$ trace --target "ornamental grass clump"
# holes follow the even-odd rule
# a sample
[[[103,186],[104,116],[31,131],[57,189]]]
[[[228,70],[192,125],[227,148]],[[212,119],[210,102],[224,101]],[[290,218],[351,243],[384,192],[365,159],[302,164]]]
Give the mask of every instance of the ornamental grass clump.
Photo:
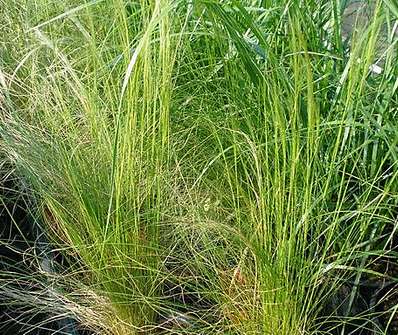
[[[78,321],[102,334],[335,334],[347,334],[355,328],[371,329],[375,334],[387,334],[388,325],[379,325],[373,304],[359,306],[360,283],[388,276],[373,265],[383,258],[397,259],[389,243],[395,235],[397,200],[397,103],[396,14],[390,2],[377,1],[365,26],[359,19],[349,36],[340,28],[345,6],[337,1],[135,1],[101,1],[62,3],[54,0],[26,1],[13,7],[5,0],[3,24],[5,49],[0,71],[2,118],[1,147],[37,203],[32,213],[42,223],[53,245],[69,263],[66,280],[57,279],[58,294],[70,297],[63,310],[72,310]]]

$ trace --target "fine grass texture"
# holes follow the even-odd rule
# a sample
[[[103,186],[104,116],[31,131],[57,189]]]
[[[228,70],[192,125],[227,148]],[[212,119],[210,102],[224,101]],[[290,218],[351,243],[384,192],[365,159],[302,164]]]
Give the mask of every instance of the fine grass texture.
[[[13,166],[32,200],[31,216],[44,226],[51,244],[68,264],[60,272],[43,270],[43,262],[26,279],[6,272],[0,276],[3,295],[33,309],[71,316],[98,334],[327,334],[349,334],[353,327],[368,328],[376,334],[388,334],[388,325],[380,325],[372,308],[355,313],[359,282],[387,276],[372,265],[381,257],[397,258],[391,246],[397,223],[398,103],[396,11],[392,1],[375,1],[365,24],[360,19],[349,33],[341,31],[346,5],[341,1],[217,1],[213,0],[99,1],[0,1],[1,15],[0,69],[1,149],[6,161]],[[37,304],[33,292],[15,288],[19,282],[33,282],[40,293],[52,288],[43,301]],[[333,303],[347,282],[355,283],[341,302]]]

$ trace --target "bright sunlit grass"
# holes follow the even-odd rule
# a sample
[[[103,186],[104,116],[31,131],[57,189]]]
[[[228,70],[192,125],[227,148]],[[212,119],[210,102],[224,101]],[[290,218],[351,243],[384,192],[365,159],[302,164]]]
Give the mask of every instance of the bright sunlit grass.
[[[0,68],[1,150],[35,198],[34,218],[44,223],[53,247],[60,251],[70,265],[63,276],[53,272],[54,299],[35,307],[51,311],[52,304],[100,334],[333,334],[332,327],[340,327],[339,334],[349,334],[358,284],[364,276],[376,277],[384,275],[371,267],[376,256],[389,255],[387,231],[395,234],[397,199],[397,71],[396,9],[391,1],[376,1],[368,24],[359,26],[344,40],[341,25],[344,6],[340,1],[170,1],[72,1],[42,0],[33,2],[1,0],[0,30],[2,34]],[[347,280],[355,284],[344,300],[344,315],[337,315],[332,300]],[[26,303],[29,292],[12,291],[10,286],[19,279],[4,275],[3,292]],[[377,334],[388,334],[373,325],[374,311],[368,309],[362,316]],[[29,280],[40,280],[33,274]]]

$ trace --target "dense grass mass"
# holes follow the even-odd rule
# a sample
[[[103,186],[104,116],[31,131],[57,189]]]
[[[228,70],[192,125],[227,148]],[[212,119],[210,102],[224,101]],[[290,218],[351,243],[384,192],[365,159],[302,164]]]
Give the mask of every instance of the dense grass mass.
[[[374,1],[368,9],[368,20],[353,20],[353,30],[344,31],[342,23],[347,5],[344,1],[283,0],[138,0],[77,1],[39,0],[0,0],[0,69],[1,151],[7,166],[12,166],[32,203],[31,216],[44,227],[52,246],[68,265],[57,271],[45,271],[40,260],[29,277],[3,271],[0,275],[0,293],[17,304],[29,304],[30,309],[70,316],[97,334],[351,334],[353,327],[366,329],[373,334],[390,334],[397,306],[383,312],[390,322],[380,324],[375,304],[356,313],[360,282],[398,279],[379,264],[396,263],[395,240],[398,210],[398,105],[397,26],[398,8],[393,1]],[[37,291],[15,289],[18,282],[33,282],[40,293],[55,288],[38,302],[35,298]]]

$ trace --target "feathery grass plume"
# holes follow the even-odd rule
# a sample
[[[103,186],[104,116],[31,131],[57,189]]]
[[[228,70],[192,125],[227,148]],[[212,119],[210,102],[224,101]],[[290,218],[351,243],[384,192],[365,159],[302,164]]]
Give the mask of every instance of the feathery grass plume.
[[[4,150],[33,189],[41,204],[41,215],[58,244],[70,246],[69,257],[79,257],[88,275],[86,279],[92,289],[104,293],[115,311],[115,320],[119,320],[122,331],[115,324],[115,333],[137,332],[141,327],[153,325],[161,289],[159,274],[161,263],[159,240],[160,226],[168,200],[169,122],[170,95],[173,85],[171,76],[179,34],[172,35],[178,21],[173,19],[176,4],[169,1],[141,2],[133,5],[137,7],[131,14],[123,1],[116,0],[111,2],[94,1],[81,5],[53,1],[27,2],[7,17],[18,29],[14,37],[17,41],[25,41],[24,49],[17,49],[17,55],[26,53],[13,70],[9,65],[11,101],[3,115],[2,137]],[[35,11],[30,11],[30,6],[36,6]]]
[[[38,214],[45,222],[53,242],[69,260],[78,259],[77,268],[70,268],[70,291],[75,293],[78,280],[93,295],[91,321],[94,326],[96,315],[107,315],[100,327],[113,334],[159,333],[188,334],[289,334],[349,333],[352,327],[372,328],[376,334],[385,334],[389,325],[375,325],[376,306],[358,306],[360,283],[390,275],[376,269],[375,264],[386,257],[397,260],[390,243],[395,236],[397,204],[397,87],[396,24],[391,22],[394,11],[388,1],[376,1],[365,27],[360,19],[348,38],[342,28],[346,3],[337,1],[226,0],[171,1],[167,0],[59,2],[55,0],[23,1],[14,8],[8,0],[1,0],[6,11],[1,23],[6,49],[0,68],[3,106],[1,131],[2,149],[39,202]],[[377,42],[387,32],[387,45]],[[110,306],[110,314],[103,314],[105,306]]]
[[[352,38],[349,51],[332,39],[343,39],[337,21],[341,20],[340,9],[336,14],[337,2],[270,2],[269,6],[248,7],[237,1],[204,1],[202,7],[198,6],[194,32],[186,38],[191,51],[185,55],[183,89],[191,92],[181,104],[181,130],[186,144],[178,161],[182,166],[183,179],[192,182],[186,189],[186,198],[191,198],[186,221],[182,223],[181,250],[189,250],[184,269],[191,269],[191,282],[187,287],[219,307],[213,332],[248,334],[299,334],[318,330],[324,326],[355,322],[352,311],[358,293],[356,287],[368,271],[372,254],[389,252],[380,248],[378,242],[385,226],[394,226],[397,189],[395,112],[396,90],[392,73],[397,73],[396,64],[388,63],[385,76],[377,77],[371,71],[378,37],[386,16],[381,1],[376,4],[371,22]],[[345,298],[347,302],[338,322],[332,315],[324,321],[316,317],[348,278],[354,282],[354,289]],[[206,330],[212,322],[204,311],[198,321]],[[364,311],[364,327],[372,327],[372,316]],[[202,195],[207,201],[198,201],[196,195]],[[388,58],[396,59],[390,51]]]

